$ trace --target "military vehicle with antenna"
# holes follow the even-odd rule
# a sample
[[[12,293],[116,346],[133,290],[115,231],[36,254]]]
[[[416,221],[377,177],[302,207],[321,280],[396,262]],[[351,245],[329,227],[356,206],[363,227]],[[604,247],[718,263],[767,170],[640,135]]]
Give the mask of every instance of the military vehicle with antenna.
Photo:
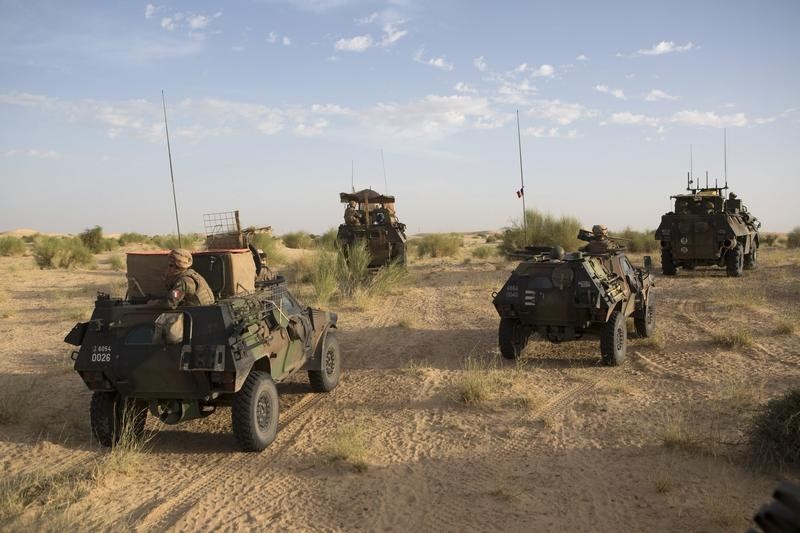
[[[340,201],[347,205],[344,223],[339,226],[337,234],[337,244],[346,252],[348,248],[360,240],[365,242],[371,258],[368,268],[375,269],[394,263],[406,265],[407,238],[405,232],[406,226],[397,219],[394,196],[383,195],[370,189],[350,193],[340,192]]]
[[[513,255],[523,260],[515,269],[500,291],[493,294],[493,303],[500,317],[498,339],[501,356],[508,359],[518,359],[534,333],[554,343],[576,340],[586,337],[599,337],[602,362],[610,366],[620,365],[625,359],[627,343],[627,319],[632,316],[637,336],[650,337],[655,331],[654,279],[651,273],[652,264],[649,256],[644,257],[644,268],[635,268],[624,253],[624,247],[614,241],[607,247],[593,247],[593,234],[581,229],[577,238],[591,243],[579,251],[567,253],[560,247],[529,246]]]
[[[91,391],[90,418],[93,434],[103,446],[114,446],[123,435],[142,434],[148,412],[166,425],[210,416],[221,406],[231,406],[231,428],[241,450],[261,451],[273,441],[278,430],[279,399],[276,385],[302,369],[307,371],[312,391],[327,392],[338,386],[341,368],[341,353],[334,331],[337,325],[337,314],[302,305],[287,289],[284,278],[268,271],[263,253],[255,247],[251,237],[260,230],[240,227],[238,212],[205,215],[208,250],[193,252],[192,269],[204,277],[214,295],[215,303],[207,305],[169,307],[163,275],[168,265],[168,251],[127,253],[128,292],[123,299],[99,293],[90,320],[76,324],[64,340],[80,348],[73,352],[74,368]]]
[[[671,196],[674,201],[674,210],[663,215],[654,236],[661,246],[661,262],[663,275],[675,276],[679,267],[690,271],[699,266],[724,266],[729,277],[742,277],[743,271],[757,268],[760,222],[734,193],[724,194],[728,189],[727,178],[724,186],[709,186],[707,172],[705,187],[700,187],[688,173],[687,178],[687,193]]]

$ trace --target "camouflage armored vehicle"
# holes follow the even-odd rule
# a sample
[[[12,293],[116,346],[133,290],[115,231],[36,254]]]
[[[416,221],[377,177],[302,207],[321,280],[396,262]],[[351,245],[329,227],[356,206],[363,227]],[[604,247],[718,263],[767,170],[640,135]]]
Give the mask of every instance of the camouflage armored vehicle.
[[[756,268],[759,243],[759,222],[735,194],[723,195],[727,187],[693,188],[691,179],[687,188],[688,194],[674,195],[674,210],[663,215],[654,237],[660,242],[662,271],[664,275],[676,275],[678,267],[691,270],[698,266],[724,266],[728,276],[739,277],[747,270]]]
[[[622,247],[611,245],[607,251],[579,251],[565,254],[562,248],[529,247],[519,253],[525,259],[517,266],[501,290],[494,295],[493,303],[501,319],[498,333],[500,352],[504,358],[517,359],[527,344],[531,334],[537,333],[543,338],[555,343],[580,339],[584,337],[599,336],[602,360],[605,365],[620,365],[626,357],[627,334],[626,321],[632,316],[637,334],[642,337],[652,336],[655,326],[655,310],[652,290],[654,285],[650,257],[645,257],[645,268],[635,268],[626,256]],[[589,234],[582,229],[579,238],[590,241]]]
[[[405,224],[398,221],[395,211],[395,197],[382,195],[370,189],[350,193],[340,193],[340,201],[348,205],[345,211],[345,223],[338,226],[337,243],[345,249],[359,240],[365,240],[371,255],[369,269],[376,269],[394,262],[406,264],[406,245]]]
[[[76,325],[64,340],[80,348],[73,353],[74,368],[93,393],[90,408],[91,427],[95,436],[105,447],[116,444],[127,422],[136,434],[143,432],[148,411],[166,425],[209,416],[220,406],[232,406],[232,430],[240,447],[246,451],[261,451],[273,441],[277,432],[279,405],[276,385],[297,371],[306,369],[312,391],[327,392],[338,386],[342,358],[335,334],[337,314],[302,306],[287,290],[282,276],[256,279],[262,257],[247,248],[193,253],[193,269],[205,278],[214,295],[214,304],[171,308],[165,302],[164,272],[169,258],[166,252],[129,253],[127,259],[128,293],[124,299],[99,294],[90,320]]]

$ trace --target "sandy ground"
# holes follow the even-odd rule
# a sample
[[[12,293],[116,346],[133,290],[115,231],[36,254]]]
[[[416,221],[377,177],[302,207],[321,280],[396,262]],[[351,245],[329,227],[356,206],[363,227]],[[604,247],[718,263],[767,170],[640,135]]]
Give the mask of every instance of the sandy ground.
[[[514,265],[498,260],[429,259],[412,261],[410,285],[365,308],[338,305],[346,372],[333,394],[310,394],[304,374],[281,386],[281,428],[275,443],[261,454],[240,454],[230,432],[230,410],[223,409],[207,419],[169,427],[147,424],[158,431],[131,469],[107,469],[100,474],[79,468],[103,460],[107,452],[91,441],[88,420],[89,393],[71,369],[68,346],[61,341],[74,323],[88,318],[96,289],[123,292],[125,274],[108,270],[107,257],[100,257],[97,270],[41,271],[29,257],[0,259],[0,401],[19,409],[19,416],[0,422],[0,471],[7,482],[45,473],[78,472],[63,483],[80,485],[81,491],[46,491],[1,519],[2,529],[119,529],[191,531],[258,529],[282,530],[509,531],[721,531],[742,530],[778,480],[791,474],[753,470],[745,459],[745,427],[756,408],[800,381],[800,336],[774,333],[779,322],[800,322],[800,252],[765,249],[760,268],[741,279],[728,279],[720,269],[700,269],[657,280],[659,336],[655,342],[631,338],[626,363],[617,369],[600,366],[597,340],[554,345],[534,339],[519,364],[499,360],[496,339],[498,319],[491,305],[491,292],[500,288]],[[481,361],[492,380],[487,400],[468,406],[459,398],[468,360]],[[366,447],[366,468],[329,458],[331,442],[348,431],[359,433]],[[712,339],[725,331],[748,331],[753,345],[728,349]]]

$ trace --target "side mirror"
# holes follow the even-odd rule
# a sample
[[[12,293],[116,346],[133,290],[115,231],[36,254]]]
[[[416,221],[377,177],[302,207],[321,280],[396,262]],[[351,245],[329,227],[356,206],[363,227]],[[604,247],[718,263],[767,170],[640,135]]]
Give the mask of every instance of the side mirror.
[[[652,270],[652,260],[651,256],[647,255],[645,256],[644,257],[644,267],[648,272]]]

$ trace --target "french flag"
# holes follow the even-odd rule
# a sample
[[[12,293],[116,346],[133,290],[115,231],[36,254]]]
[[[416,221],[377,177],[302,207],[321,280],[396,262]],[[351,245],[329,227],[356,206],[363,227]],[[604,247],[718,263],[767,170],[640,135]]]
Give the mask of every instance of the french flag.
[[[517,189],[516,194],[518,198],[522,198],[524,195],[524,188],[522,188],[518,190]]]

